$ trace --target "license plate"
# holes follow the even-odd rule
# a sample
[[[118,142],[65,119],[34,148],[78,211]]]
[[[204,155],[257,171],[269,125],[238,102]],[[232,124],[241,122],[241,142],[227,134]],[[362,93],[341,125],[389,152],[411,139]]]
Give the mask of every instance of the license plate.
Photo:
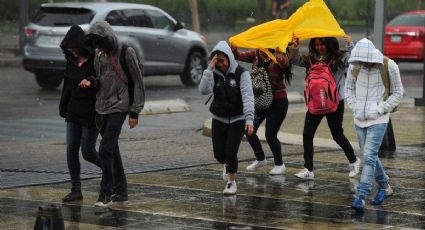
[[[52,36],[40,35],[37,40],[37,45],[43,47],[59,47],[60,44],[63,39],[63,37],[61,36]]]
[[[397,43],[401,42],[401,36],[391,36],[390,41],[393,43]]]

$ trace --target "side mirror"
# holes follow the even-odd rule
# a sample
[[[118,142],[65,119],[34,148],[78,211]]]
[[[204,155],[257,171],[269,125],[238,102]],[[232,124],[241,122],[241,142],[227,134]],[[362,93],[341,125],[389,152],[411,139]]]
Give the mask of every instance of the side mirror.
[[[184,28],[184,23],[180,22],[177,22],[175,25],[173,30],[176,31],[177,31]]]

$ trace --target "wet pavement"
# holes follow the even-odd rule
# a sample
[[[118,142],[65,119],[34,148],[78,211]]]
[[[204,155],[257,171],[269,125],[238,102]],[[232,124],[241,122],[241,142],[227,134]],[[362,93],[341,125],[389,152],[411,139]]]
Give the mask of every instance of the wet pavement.
[[[224,196],[222,192],[224,185],[221,176],[222,166],[216,164],[133,174],[128,175],[129,191],[129,204],[125,205],[114,204],[109,208],[94,208],[100,179],[83,180],[84,200],[63,205],[59,199],[69,191],[69,183],[60,183],[0,190],[0,225],[2,229],[31,229],[34,225],[38,207],[53,204],[60,205],[66,229],[245,229],[347,229],[406,228],[421,229],[425,228],[425,192],[424,147],[399,147],[397,153],[381,158],[391,179],[394,195],[387,199],[382,206],[366,206],[366,211],[362,214],[357,214],[349,208],[358,179],[349,179],[346,158],[340,151],[324,151],[315,155],[316,179],[312,181],[302,181],[293,176],[302,166],[303,162],[300,154],[285,157],[287,172],[281,176],[271,176],[267,174],[271,166],[262,167],[257,173],[249,173],[243,170],[250,161],[241,162],[239,166],[240,170],[237,177],[238,193],[233,196]]]

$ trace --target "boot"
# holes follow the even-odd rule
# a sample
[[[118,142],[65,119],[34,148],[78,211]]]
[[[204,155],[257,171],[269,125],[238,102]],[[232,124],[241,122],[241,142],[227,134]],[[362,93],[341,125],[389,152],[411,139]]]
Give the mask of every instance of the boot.
[[[62,199],[63,202],[69,202],[78,200],[82,200],[83,198],[81,191],[81,189],[76,189],[72,188],[70,193],[68,194],[64,197]]]

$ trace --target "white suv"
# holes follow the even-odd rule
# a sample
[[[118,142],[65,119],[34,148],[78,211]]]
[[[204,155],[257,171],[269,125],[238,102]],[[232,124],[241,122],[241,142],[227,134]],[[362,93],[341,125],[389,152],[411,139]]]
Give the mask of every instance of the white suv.
[[[24,50],[23,65],[25,69],[35,74],[37,83],[43,88],[53,89],[59,86],[62,82],[65,65],[65,59],[59,45],[66,33],[72,25],[79,25],[86,31],[96,21],[108,21],[121,41],[135,48],[138,53],[144,68],[144,76],[178,74],[185,85],[195,85],[199,83],[203,71],[207,65],[207,45],[204,37],[198,33],[183,28],[182,24],[160,9],[149,5],[124,3],[76,3],[52,3],[42,4],[38,12],[29,24],[25,27],[26,43]]]

